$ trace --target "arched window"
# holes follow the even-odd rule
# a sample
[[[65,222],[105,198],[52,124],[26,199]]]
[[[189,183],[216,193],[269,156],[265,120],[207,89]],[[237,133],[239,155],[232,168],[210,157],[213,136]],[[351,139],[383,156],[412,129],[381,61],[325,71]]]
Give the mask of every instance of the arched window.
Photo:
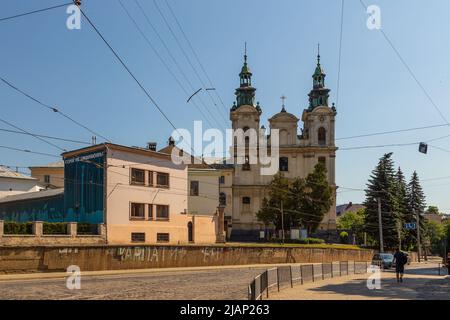
[[[222,191],[219,195],[219,204],[223,206],[226,206],[226,194],[223,192]]]
[[[321,145],[326,145],[326,132],[325,128],[321,127],[320,129],[319,127],[318,134],[318,144]]]

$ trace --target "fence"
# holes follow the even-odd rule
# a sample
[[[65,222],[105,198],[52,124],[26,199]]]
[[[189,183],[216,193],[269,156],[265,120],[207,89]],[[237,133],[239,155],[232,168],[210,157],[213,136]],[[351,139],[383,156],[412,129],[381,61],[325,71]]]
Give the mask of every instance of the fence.
[[[314,282],[330,278],[355,274],[365,274],[370,264],[369,262],[343,261],[339,262],[314,264],[294,265],[275,267],[267,270],[255,277],[248,287],[248,296],[249,300],[262,300],[264,294],[269,298],[269,290],[275,286],[279,292],[281,287],[286,286],[293,287],[294,283],[298,283],[302,284],[310,282]]]

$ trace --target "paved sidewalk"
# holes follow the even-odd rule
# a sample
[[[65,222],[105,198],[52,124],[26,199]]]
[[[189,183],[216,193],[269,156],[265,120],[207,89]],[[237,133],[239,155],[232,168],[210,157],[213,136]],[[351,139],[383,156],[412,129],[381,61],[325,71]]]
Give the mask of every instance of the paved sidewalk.
[[[331,279],[302,285],[297,284],[292,288],[283,289],[279,292],[271,293],[269,299],[276,300],[406,300],[428,300],[435,299],[450,300],[450,278],[447,276],[441,276],[437,275],[437,264],[425,263],[427,264],[413,264],[407,268],[403,283],[397,283],[393,270],[382,272],[381,277],[381,289],[368,290],[367,285],[367,281],[369,274],[359,275],[355,275]]]

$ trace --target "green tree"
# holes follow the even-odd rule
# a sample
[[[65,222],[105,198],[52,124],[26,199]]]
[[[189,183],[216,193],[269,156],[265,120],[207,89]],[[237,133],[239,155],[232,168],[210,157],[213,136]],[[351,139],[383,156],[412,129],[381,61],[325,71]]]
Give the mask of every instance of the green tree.
[[[365,213],[365,209],[360,209],[354,212],[348,212],[343,215],[337,219],[337,225],[338,229],[351,230],[354,235],[355,233],[357,243],[362,243],[364,240],[364,235]]]
[[[307,229],[309,234],[316,230],[333,203],[333,192],[328,182],[327,175],[327,171],[324,165],[319,162],[315,167],[313,172],[306,177],[305,195],[303,199],[302,210],[300,210],[309,216],[302,221]]]
[[[443,248],[444,242],[446,238],[446,234],[445,225],[442,224],[435,221],[428,220],[424,222],[424,240],[428,240],[431,245],[431,249],[432,253],[439,254],[443,253]]]
[[[371,176],[367,184],[365,205],[366,209],[366,219],[365,230],[374,240],[379,241],[378,197],[380,199],[381,205],[381,220],[383,228],[383,237],[384,245],[389,248],[393,248],[398,246],[398,225],[401,221],[401,217],[399,213],[399,209],[397,185],[392,157],[392,153],[388,153],[383,156],[376,167],[372,172]]]
[[[410,230],[406,232],[406,236],[405,243],[408,249],[416,248],[417,240],[417,228],[420,227],[421,234],[425,234],[425,218],[423,215],[426,205],[425,196],[421,187],[418,175],[415,170],[408,185],[408,203],[409,209],[405,217],[405,222],[410,223],[417,223],[417,213],[419,216],[419,226],[416,226],[416,230]]]
[[[278,230],[282,229],[281,216],[281,204],[283,204],[283,209],[284,213],[283,217],[285,230],[289,230],[289,228],[302,226],[307,228],[309,234],[314,232],[322,221],[326,212],[328,212],[333,202],[332,188],[328,184],[326,169],[323,164],[320,163],[315,166],[314,171],[309,174],[305,179],[297,178],[290,181],[280,173],[275,176],[267,188],[268,192],[268,196],[263,199],[261,208],[256,215],[259,221],[265,222],[266,226],[272,225]]]
[[[405,217],[408,215],[409,207],[408,193],[408,189],[405,177],[400,167],[399,167],[396,174],[396,191],[398,207],[398,214],[397,227],[399,242],[401,243],[405,239],[406,235],[405,231],[403,227],[405,221]]]
[[[277,173],[273,178],[271,182],[268,186],[268,197],[263,198],[262,205],[260,211],[258,211],[256,215],[259,221],[263,222],[267,226],[273,225],[278,230],[282,230],[281,207],[281,203],[283,203],[283,207],[288,203],[289,195],[289,180],[282,175],[281,173]],[[291,224],[291,218],[289,214],[285,214],[283,218],[284,224],[285,229],[288,229]]]
[[[435,214],[439,215],[440,214],[439,210],[437,206],[428,206],[427,213],[431,214]]]

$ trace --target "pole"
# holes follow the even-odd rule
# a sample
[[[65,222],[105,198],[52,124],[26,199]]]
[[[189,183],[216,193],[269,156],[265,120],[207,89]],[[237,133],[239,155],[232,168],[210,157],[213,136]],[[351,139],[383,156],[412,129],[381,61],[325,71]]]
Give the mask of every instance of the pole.
[[[281,210],[280,208],[281,215],[282,231],[282,242],[284,245],[285,241],[285,237],[284,222],[284,215],[283,206],[283,202],[281,199]]]
[[[418,257],[418,262],[421,262],[421,247],[420,230],[420,223],[419,212],[417,211],[413,208],[413,212],[416,217],[416,225],[417,239]]]
[[[381,200],[378,196],[377,200],[378,204],[378,211],[379,229],[379,237],[380,249],[380,253],[383,253],[384,251],[383,234],[382,220],[381,209]]]

